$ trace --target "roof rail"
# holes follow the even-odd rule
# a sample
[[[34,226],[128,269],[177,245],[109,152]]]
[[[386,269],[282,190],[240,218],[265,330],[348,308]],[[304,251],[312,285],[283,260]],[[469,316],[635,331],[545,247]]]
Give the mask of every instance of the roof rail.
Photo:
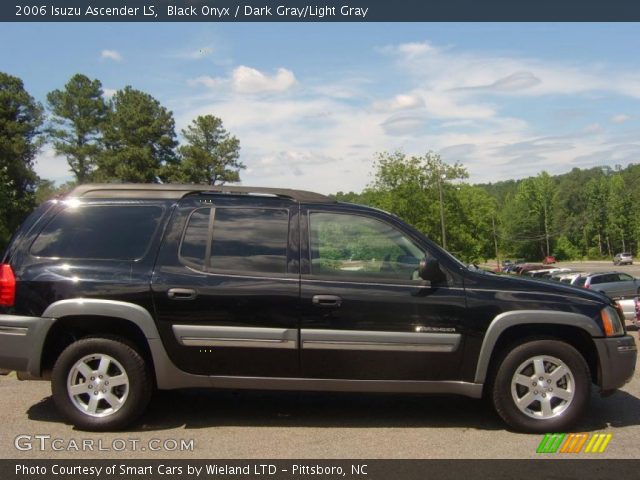
[[[85,184],[76,187],[65,196],[70,197],[111,198],[160,199],[179,199],[191,194],[204,193],[246,195],[267,195],[307,203],[335,203],[335,200],[327,196],[310,191],[264,187],[255,187],[228,185],[219,186],[182,184],[131,184]]]

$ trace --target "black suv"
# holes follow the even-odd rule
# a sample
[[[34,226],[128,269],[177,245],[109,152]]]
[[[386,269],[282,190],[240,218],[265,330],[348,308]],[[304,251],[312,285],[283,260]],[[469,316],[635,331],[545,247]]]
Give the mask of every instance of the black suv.
[[[446,393],[490,398],[500,416],[515,429],[534,432],[566,431],[586,409],[593,382],[606,394],[623,385],[634,375],[636,343],[625,331],[622,313],[605,295],[568,286],[490,274],[461,263],[415,229],[386,212],[341,202],[310,192],[264,188],[179,185],[83,185],[72,191],[66,198],[47,202],[36,210],[13,237],[0,265],[0,368],[15,370],[36,378],[51,378],[54,402],[76,427],[91,430],[123,429],[143,412],[154,390],[195,387],[378,392]]]

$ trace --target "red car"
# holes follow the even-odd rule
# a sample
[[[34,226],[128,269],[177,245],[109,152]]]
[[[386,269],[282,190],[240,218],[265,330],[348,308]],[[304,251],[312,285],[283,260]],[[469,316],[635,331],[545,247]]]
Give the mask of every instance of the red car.
[[[554,264],[556,263],[556,258],[553,256],[546,256],[543,260],[543,264],[545,265]]]

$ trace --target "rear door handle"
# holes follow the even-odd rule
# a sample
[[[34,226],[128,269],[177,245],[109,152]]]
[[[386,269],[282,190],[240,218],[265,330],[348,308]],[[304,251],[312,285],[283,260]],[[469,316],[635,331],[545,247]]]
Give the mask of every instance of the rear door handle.
[[[196,298],[197,294],[196,290],[192,289],[178,288],[172,288],[167,291],[167,295],[169,299],[176,300],[192,300]]]
[[[341,297],[333,295],[314,295],[312,298],[312,302],[314,306],[323,307],[340,307],[342,301]]]

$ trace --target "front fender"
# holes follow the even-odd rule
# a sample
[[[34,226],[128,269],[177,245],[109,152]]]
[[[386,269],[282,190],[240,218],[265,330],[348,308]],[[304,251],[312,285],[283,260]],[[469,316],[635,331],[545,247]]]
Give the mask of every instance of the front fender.
[[[554,325],[565,325],[580,328],[587,332],[592,337],[602,337],[603,333],[598,325],[590,318],[585,315],[576,313],[545,310],[521,310],[501,313],[493,319],[486,332],[481,348],[476,369],[475,379],[475,383],[484,383],[493,351],[500,336],[504,331],[511,327],[518,325],[545,324]]]

